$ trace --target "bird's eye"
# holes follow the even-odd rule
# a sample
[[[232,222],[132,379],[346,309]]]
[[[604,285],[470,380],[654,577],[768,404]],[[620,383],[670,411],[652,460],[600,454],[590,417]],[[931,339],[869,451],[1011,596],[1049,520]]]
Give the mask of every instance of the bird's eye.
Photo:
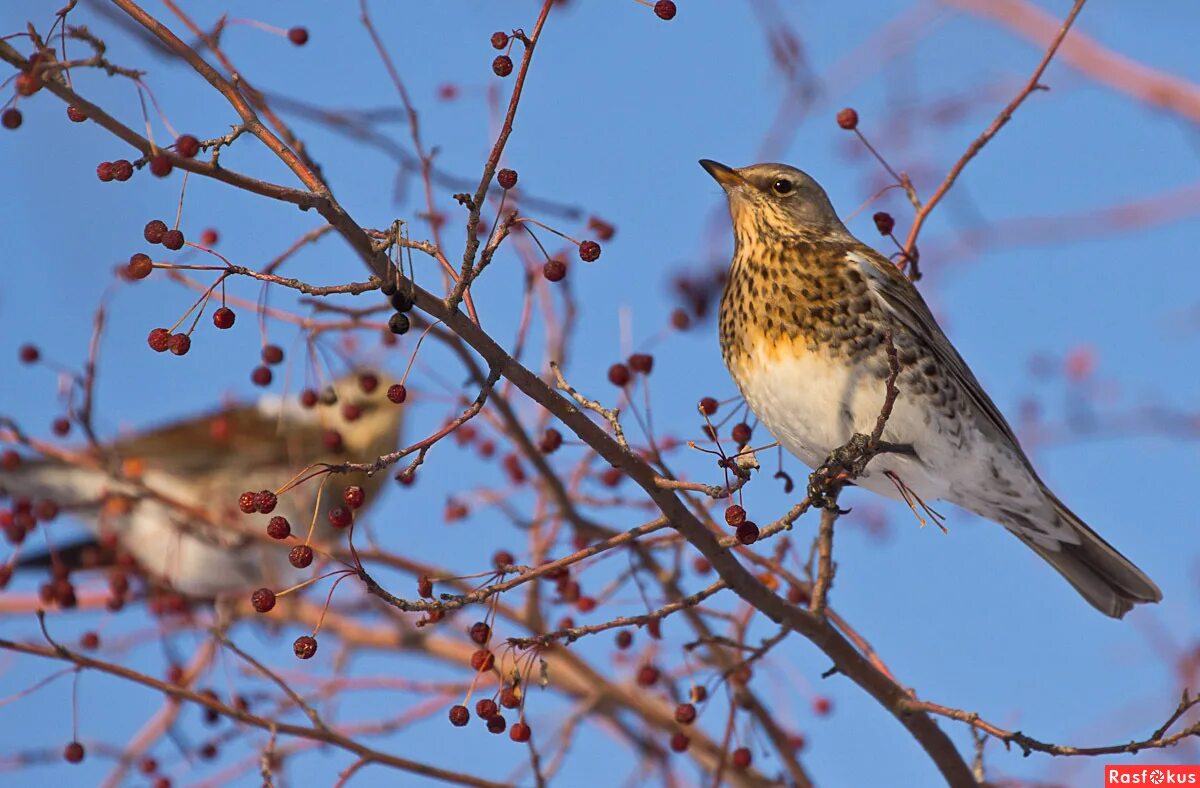
[[[772,188],[775,193],[782,196],[789,194],[794,190],[794,186],[793,182],[787,179],[778,179],[772,184]]]

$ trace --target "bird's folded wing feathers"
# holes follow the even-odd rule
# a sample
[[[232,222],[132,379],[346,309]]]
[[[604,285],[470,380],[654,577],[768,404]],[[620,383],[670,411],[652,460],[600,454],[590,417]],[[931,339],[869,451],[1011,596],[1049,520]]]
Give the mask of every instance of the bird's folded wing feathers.
[[[986,422],[980,426],[990,426],[998,436],[1008,441],[1029,468],[1033,472],[1011,427],[941,329],[918,291],[891,262],[868,247],[847,251],[847,262],[856,267],[865,277],[881,305],[915,336],[925,339],[945,373],[955,381]]]

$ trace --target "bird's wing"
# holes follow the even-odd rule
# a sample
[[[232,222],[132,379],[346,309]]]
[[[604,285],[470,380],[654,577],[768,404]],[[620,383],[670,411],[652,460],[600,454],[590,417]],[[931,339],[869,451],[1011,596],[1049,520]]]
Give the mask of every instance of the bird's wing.
[[[870,288],[882,306],[915,336],[927,341],[941,367],[953,378],[983,419],[983,428],[990,426],[997,436],[1008,441],[1030,471],[1037,478],[1011,427],[937,323],[931,311],[916,288],[889,260],[865,245],[859,245],[847,251],[847,262],[865,276]]]
[[[320,432],[319,425],[298,419],[283,419],[257,405],[243,405],[226,408],[198,418],[192,417],[114,441],[110,448],[118,458],[142,460],[149,466],[180,474],[205,473],[212,469],[214,459],[235,460],[240,467],[261,467],[286,465],[290,461],[289,448],[297,442],[314,442],[319,446]]]

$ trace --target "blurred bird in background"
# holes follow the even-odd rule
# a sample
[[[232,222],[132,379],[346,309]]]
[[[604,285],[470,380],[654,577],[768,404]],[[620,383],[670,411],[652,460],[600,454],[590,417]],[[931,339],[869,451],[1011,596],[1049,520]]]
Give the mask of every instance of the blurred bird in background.
[[[233,406],[120,439],[77,457],[24,457],[11,468],[0,467],[0,489],[12,499],[4,523],[10,542],[29,536],[38,512],[50,507],[83,521],[93,538],[71,545],[56,545],[57,534],[50,530],[50,551],[19,559],[18,566],[50,566],[60,573],[125,555],[152,586],[195,599],[210,599],[262,586],[278,586],[288,570],[288,549],[304,540],[315,514],[314,543],[329,542],[336,536],[328,515],[336,507],[353,510],[343,499],[347,487],[361,487],[360,506],[371,505],[386,474],[332,474],[317,500],[323,478],[314,478],[274,497],[274,493],[313,463],[369,462],[397,448],[404,409],[387,399],[388,383],[372,372],[359,372],[341,377],[320,394],[310,390],[297,398],[264,397],[257,404]],[[277,542],[255,536],[275,517],[286,518],[295,539]],[[240,501],[245,492],[260,493],[257,501]]]

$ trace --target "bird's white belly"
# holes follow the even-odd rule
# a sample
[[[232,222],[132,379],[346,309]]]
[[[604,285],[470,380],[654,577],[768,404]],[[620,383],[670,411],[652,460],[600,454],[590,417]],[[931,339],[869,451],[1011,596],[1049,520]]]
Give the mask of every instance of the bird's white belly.
[[[753,363],[744,365],[734,373],[741,392],[760,421],[785,448],[811,468],[821,467],[832,450],[844,444],[856,433],[870,434],[876,425],[886,395],[884,382],[862,367],[832,362],[820,355],[802,352],[794,354],[761,353]],[[891,498],[902,498],[895,483],[883,473],[891,470],[911,490],[927,501],[946,496],[946,481],[924,462],[907,455],[884,453],[875,458],[855,484]],[[932,413],[900,394],[883,434],[884,441],[912,445],[923,461],[922,447],[937,430]]]

